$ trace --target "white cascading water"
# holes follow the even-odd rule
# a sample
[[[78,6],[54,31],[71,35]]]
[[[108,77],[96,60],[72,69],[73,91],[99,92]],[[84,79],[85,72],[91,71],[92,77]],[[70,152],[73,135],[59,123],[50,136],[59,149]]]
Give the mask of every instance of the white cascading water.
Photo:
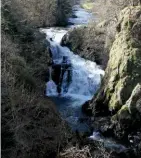
[[[61,64],[63,59],[63,56],[67,56],[71,62],[72,66],[71,68],[72,70],[72,80],[68,88],[68,92],[66,93],[62,93],[63,96],[72,96],[86,98],[86,100],[87,100],[91,99],[99,87],[101,81],[101,77],[104,75],[104,71],[94,62],[87,60],[84,59],[79,56],[74,54],[70,49],[66,47],[62,47],[59,43],[60,42],[56,36],[58,36],[57,31],[54,27],[53,32],[51,36],[51,30],[49,29],[42,30],[47,34],[47,39],[50,43],[50,45],[52,53],[52,57],[55,64]],[[57,93],[55,84],[51,79],[51,83],[50,80],[47,84],[46,96],[50,96],[54,95],[55,96],[59,94]],[[66,82],[67,71],[64,75],[62,87],[62,92],[64,91],[64,87],[66,87],[67,81]],[[66,30],[62,31],[61,29],[62,33],[60,36],[60,41],[62,36]],[[51,37],[53,41],[50,40]],[[60,31],[58,29],[59,33],[60,34]],[[54,88],[54,89],[51,88],[55,87]],[[49,30],[49,35],[48,33]],[[55,35],[54,33],[55,31]]]
[[[70,85],[69,85],[67,93],[66,94],[65,90],[67,83],[67,70],[65,74],[64,74],[62,86],[62,92],[61,96],[58,96],[57,87],[53,80],[52,79],[52,69],[50,66],[49,71],[49,82],[47,83],[46,90],[46,95],[51,97],[56,104],[62,116],[68,123],[72,129],[73,130],[75,131],[86,132],[90,130],[89,122],[86,115],[82,113],[82,104],[91,99],[94,95],[98,89],[101,83],[101,78],[104,74],[104,71],[94,62],[89,61],[82,58],[77,55],[74,54],[69,48],[60,46],[60,43],[64,35],[68,32],[69,28],[78,27],[78,26],[87,24],[92,17],[92,14],[83,9],[78,5],[77,5],[73,7],[74,14],[77,16],[74,18],[69,18],[68,22],[72,23],[66,28],[60,29],[62,28],[56,28],[42,29],[41,31],[46,33],[48,42],[49,40],[51,50],[52,52],[52,58],[55,64],[61,64],[63,59],[63,56],[67,56],[71,62],[72,68],[71,66],[72,72],[72,80]],[[117,143],[113,140],[104,138],[98,131],[94,131],[93,134],[89,138],[96,141],[101,142],[103,143],[106,148],[111,149],[118,152],[126,151],[127,149],[126,147],[122,145]],[[84,120],[86,121],[81,121]]]
[[[42,29],[41,31],[45,33],[50,44],[50,50],[51,48],[53,62],[56,64],[61,64],[63,59],[63,56],[67,56],[71,63],[71,69],[72,73],[71,82],[67,88],[67,92],[65,91],[67,84],[67,74],[68,72],[66,71],[63,77],[63,80],[61,88],[62,88],[61,95],[58,96],[57,87],[55,83],[53,81],[51,75],[51,67],[50,70],[50,80],[47,84],[46,89],[46,95],[52,98],[56,104],[63,118],[68,121],[69,124],[72,128],[72,130],[84,131],[88,131],[89,125],[85,122],[80,122],[80,119],[86,118],[86,117],[82,112],[82,106],[84,103],[92,98],[99,87],[101,82],[101,78],[104,74],[104,71],[94,62],[87,60],[84,59],[79,56],[74,54],[69,48],[60,46],[60,43],[64,35],[68,32],[70,28],[73,29],[73,27],[78,27],[78,26],[87,24],[92,17],[92,14],[83,9],[78,5],[76,5],[73,9],[74,13],[76,17],[74,18],[69,18],[69,20],[68,21],[72,24],[64,28],[54,28]]]

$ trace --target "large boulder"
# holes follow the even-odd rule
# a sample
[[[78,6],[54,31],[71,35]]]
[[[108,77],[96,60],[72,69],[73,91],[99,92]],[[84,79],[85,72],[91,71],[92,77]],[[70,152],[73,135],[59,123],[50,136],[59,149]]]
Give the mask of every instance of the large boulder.
[[[141,83],[137,84],[137,85],[134,89],[132,93],[130,98],[129,99],[126,104],[128,105],[129,110],[131,114],[133,114],[137,112],[141,115]]]
[[[136,131],[141,128],[140,126],[141,122],[141,101],[140,103],[141,97],[141,84],[137,84],[137,85],[134,89],[130,97],[125,104],[118,112],[118,113],[113,116],[112,118],[112,122],[115,126],[114,130],[115,134],[118,138],[127,137],[128,133],[129,135],[131,131]]]
[[[105,69],[106,65],[107,65],[108,57],[108,53],[106,53],[105,46],[105,36],[104,29],[97,27],[93,25],[88,25],[90,26],[83,26],[74,28],[69,31],[62,39],[61,44],[62,46],[66,46],[70,48],[73,52],[84,58],[95,62],[100,65]]]
[[[119,17],[119,22],[117,26],[117,32],[116,37],[111,50],[110,53],[110,58],[108,62],[108,65],[106,69],[106,73],[104,78],[100,89],[96,97],[91,104],[92,108],[96,109],[100,112],[104,109],[112,112],[112,114],[121,109],[121,108],[126,102],[129,98],[130,97],[133,90],[138,83],[141,82],[141,6],[136,6],[138,7],[129,7],[124,9],[121,13]],[[138,107],[140,107],[139,104]]]

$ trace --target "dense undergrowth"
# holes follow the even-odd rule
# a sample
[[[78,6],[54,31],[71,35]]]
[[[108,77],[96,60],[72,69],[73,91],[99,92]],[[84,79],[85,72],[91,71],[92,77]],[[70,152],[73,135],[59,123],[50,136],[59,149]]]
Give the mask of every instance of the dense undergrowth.
[[[56,1],[50,1],[46,0],[38,1],[28,1],[26,0],[22,1],[12,0],[14,1],[3,0],[2,3],[2,74],[2,107],[1,105],[2,113],[2,157],[8,158],[22,158],[51,157],[56,155],[61,147],[67,140],[67,135],[65,123],[61,119],[53,103],[49,99],[44,97],[45,82],[47,75],[47,71],[49,59],[49,55],[46,49],[45,35],[41,34],[37,28],[40,27],[59,24],[64,25],[69,12],[70,12],[70,6],[66,0],[62,7],[62,3],[57,4]],[[60,16],[57,16],[58,12],[54,14],[54,10],[60,12]],[[55,10],[58,4],[60,9]],[[67,10],[67,15],[65,10],[65,9]]]

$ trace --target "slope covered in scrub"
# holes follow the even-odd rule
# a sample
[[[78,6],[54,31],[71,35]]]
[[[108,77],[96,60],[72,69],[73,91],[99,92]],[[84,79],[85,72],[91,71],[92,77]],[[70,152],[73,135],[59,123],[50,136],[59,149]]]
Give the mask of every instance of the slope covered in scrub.
[[[48,98],[44,98],[44,92],[46,81],[47,76],[48,62],[50,61],[49,54],[46,48],[46,44],[45,35],[41,34],[37,28],[46,25],[54,25],[57,21],[53,21],[54,17],[51,15],[53,10],[48,10],[48,14],[44,14],[46,15],[45,19],[42,19],[44,16],[39,15],[45,12],[47,8],[42,8],[49,4],[44,1],[40,1],[40,3],[34,3],[37,1],[16,1],[18,0],[11,1],[3,0],[2,3],[2,73],[2,107],[1,105],[2,113],[2,156],[6,158],[39,158],[55,156],[59,150],[65,143],[67,140],[68,135],[68,131],[65,124],[61,118],[53,102]],[[53,6],[54,1],[51,1]]]

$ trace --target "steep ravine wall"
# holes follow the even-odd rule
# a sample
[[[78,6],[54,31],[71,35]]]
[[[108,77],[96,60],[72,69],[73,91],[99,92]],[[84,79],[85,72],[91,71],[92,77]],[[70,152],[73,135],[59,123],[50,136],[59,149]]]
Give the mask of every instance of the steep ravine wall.
[[[124,138],[129,139],[130,134],[133,132],[137,133],[135,134],[138,138],[141,137],[137,135],[141,132],[139,132],[141,128],[140,126],[141,122],[141,6],[135,7],[129,7],[124,9],[121,13],[119,17],[119,21],[117,27],[117,33],[111,50],[109,59],[104,78],[103,79],[102,84],[97,94],[91,102],[89,107],[93,109],[93,115],[95,112],[100,115],[109,115],[110,113],[111,119],[111,123],[113,127],[113,131],[115,135],[119,138]]]
[[[108,107],[110,111],[119,110],[126,102],[129,98],[133,90],[138,83],[141,82],[141,28],[141,7],[131,7],[129,8],[125,8],[121,13],[119,19],[119,23],[117,27],[117,31],[116,38],[113,44],[112,48],[110,52],[110,58],[108,62],[108,65],[106,69],[106,73],[104,78],[100,89],[92,105],[92,106],[96,105],[98,107],[101,102],[101,106],[103,104]]]

